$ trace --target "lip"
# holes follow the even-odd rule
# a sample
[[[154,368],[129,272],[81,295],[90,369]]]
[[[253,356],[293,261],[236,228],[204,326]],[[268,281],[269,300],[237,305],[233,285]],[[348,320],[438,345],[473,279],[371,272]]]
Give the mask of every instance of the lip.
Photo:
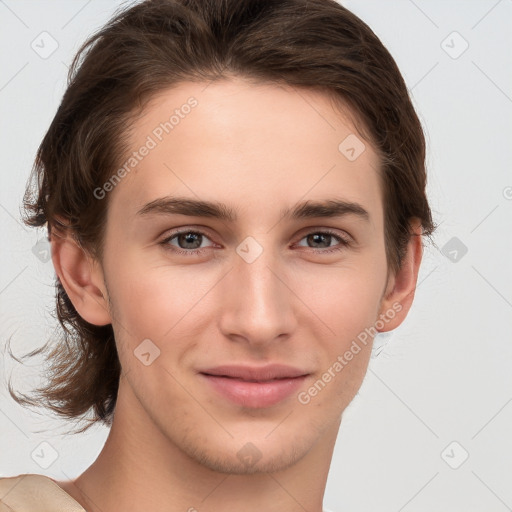
[[[230,365],[220,366],[202,371],[198,374],[217,392],[237,405],[253,408],[263,408],[278,404],[298,390],[310,373],[285,365],[273,364],[261,367],[254,367]]]

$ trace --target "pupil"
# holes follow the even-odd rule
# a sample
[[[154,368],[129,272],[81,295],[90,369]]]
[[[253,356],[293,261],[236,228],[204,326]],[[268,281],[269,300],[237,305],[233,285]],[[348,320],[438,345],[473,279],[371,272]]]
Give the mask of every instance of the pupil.
[[[331,235],[315,234],[311,235],[310,235],[314,240],[315,243],[318,242],[322,243],[322,239],[324,242],[324,246],[329,247],[329,243],[325,243],[325,241],[327,238],[329,242],[330,241]]]
[[[202,235],[191,233],[187,233],[179,237],[183,240],[184,239],[185,244],[187,244],[197,242],[198,238]],[[201,245],[200,244],[196,247],[185,247],[192,249],[197,248]]]

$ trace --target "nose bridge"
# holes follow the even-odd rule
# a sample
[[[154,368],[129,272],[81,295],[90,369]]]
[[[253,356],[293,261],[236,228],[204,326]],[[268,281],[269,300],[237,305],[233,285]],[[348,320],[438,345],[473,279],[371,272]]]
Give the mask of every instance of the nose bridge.
[[[233,267],[225,283],[223,293],[225,298],[223,311],[221,313],[221,327],[226,335],[239,335],[254,343],[261,343],[271,341],[278,336],[291,332],[293,318],[293,303],[292,293],[286,285],[286,281],[278,255],[270,246],[270,237],[263,243],[249,236],[236,249],[233,261]]]

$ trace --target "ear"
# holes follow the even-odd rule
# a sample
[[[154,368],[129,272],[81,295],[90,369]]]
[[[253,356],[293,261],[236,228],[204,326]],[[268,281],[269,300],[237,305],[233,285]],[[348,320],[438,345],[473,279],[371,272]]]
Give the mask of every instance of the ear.
[[[71,234],[69,229],[64,232],[51,230],[51,254],[54,267],[57,275],[68,296],[79,315],[89,323],[100,326],[110,324],[111,320],[108,305],[107,293],[105,287],[101,265],[84,250]]]
[[[378,319],[375,321],[379,332],[386,332],[394,329],[400,325],[406,317],[409,311],[413,301],[417,284],[417,279],[423,252],[422,237],[422,228],[420,219],[413,218],[410,224],[411,231],[415,235],[410,237],[406,253],[403,259],[400,269],[388,279],[386,290],[381,301],[381,305]],[[383,323],[384,327],[380,327]]]

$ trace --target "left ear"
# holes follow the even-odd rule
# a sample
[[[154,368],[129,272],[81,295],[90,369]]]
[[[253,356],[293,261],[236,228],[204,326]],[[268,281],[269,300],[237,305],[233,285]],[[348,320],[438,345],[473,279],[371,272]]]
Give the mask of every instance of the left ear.
[[[405,255],[399,270],[389,278],[385,292],[381,301],[381,306],[379,312],[379,316],[376,322],[379,326],[383,324],[385,325],[381,328],[376,329],[380,332],[386,332],[394,329],[400,325],[406,317],[411,307],[414,297],[417,284],[417,279],[423,252],[422,235],[422,228],[420,219],[415,218],[410,220],[410,229],[413,234],[410,238]]]

